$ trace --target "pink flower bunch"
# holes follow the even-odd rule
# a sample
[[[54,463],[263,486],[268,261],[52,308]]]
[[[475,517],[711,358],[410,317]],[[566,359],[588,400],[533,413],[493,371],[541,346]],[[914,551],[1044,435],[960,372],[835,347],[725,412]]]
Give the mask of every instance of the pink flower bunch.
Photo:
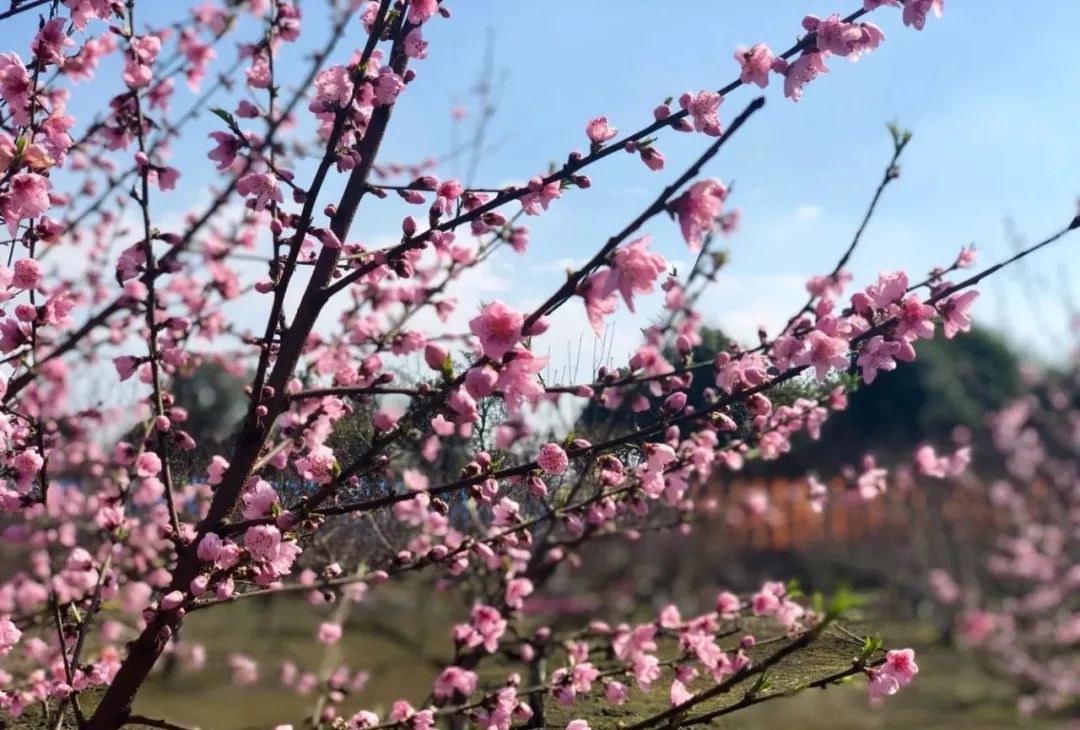
[[[868,685],[871,700],[878,701],[885,697],[893,695],[909,683],[919,671],[914,659],[914,651],[910,649],[891,650],[887,653],[885,662],[878,668],[868,670],[869,681]]]
[[[676,215],[684,238],[691,250],[696,251],[700,249],[706,236],[713,231],[717,224],[723,204],[727,196],[727,189],[718,179],[705,179],[694,183],[686,192],[672,203],[672,208]]]

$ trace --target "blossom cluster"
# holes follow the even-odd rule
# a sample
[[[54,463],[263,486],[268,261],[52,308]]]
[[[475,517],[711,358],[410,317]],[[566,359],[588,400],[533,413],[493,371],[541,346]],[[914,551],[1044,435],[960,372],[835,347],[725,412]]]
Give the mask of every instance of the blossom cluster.
[[[364,689],[367,671],[344,665],[325,677],[289,658],[281,662],[281,684],[315,700],[313,723],[428,728],[448,714],[500,729],[530,718],[536,693],[566,707],[594,691],[615,705],[660,686],[680,713],[764,671],[784,655],[760,651],[774,641],[796,652],[839,616],[803,602],[788,585],[771,581],[748,597],[722,592],[714,610],[685,620],[673,605],[647,624],[598,615],[571,637],[525,622],[529,603],[543,597],[552,577],[580,566],[600,536],[635,540],[652,530],[687,531],[718,506],[694,488],[755,458],[780,459],[800,433],[816,440],[829,413],[845,407],[847,391],[915,358],[918,341],[967,331],[980,274],[956,282],[949,277],[975,263],[970,248],[920,281],[895,271],[848,295],[845,262],[807,283],[808,304],[751,349],[732,344],[703,362],[693,360],[706,319],[695,303],[722,266],[714,241],[739,229],[730,186],[699,171],[765,103],[759,98],[729,120],[724,102],[740,87],[784,76],[784,94],[796,101],[832,55],[855,60],[882,44],[883,31],[862,17],[890,0],[871,2],[848,18],[806,16],[798,42],[781,54],[760,43],[735,53],[737,78],[719,91],[686,92],[644,113],[644,127],[622,137],[605,115],[586,123],[587,150],[523,184],[477,189],[431,165],[388,164],[379,153],[392,117],[434,49],[432,27],[453,15],[439,0],[329,2],[325,44],[310,56],[297,42],[311,27],[307,5],[287,0],[205,0],[175,26],[147,27],[131,0],[64,0],[49,4],[28,47],[0,54],[0,205],[11,265],[0,267],[0,353],[3,543],[25,558],[0,585],[0,654],[19,658],[20,675],[0,673],[0,710],[15,717],[42,703],[60,716],[92,687],[105,693],[84,726],[98,730],[131,722],[130,703],[167,653],[198,669],[215,648],[177,641],[187,615],[259,596],[299,594],[320,614],[312,639],[329,647],[344,639],[348,610],[387,581],[422,574],[432,590],[460,595],[470,609],[446,638],[455,659],[441,670],[422,708],[399,699],[386,714],[341,712],[345,698]],[[543,216],[566,195],[588,194],[587,168],[624,149],[656,172],[665,168],[658,141],[667,132],[700,134],[707,145],[698,161],[532,309],[501,299],[460,307],[462,276],[495,255],[521,255],[533,244],[523,218]],[[599,334],[623,311],[640,314],[653,299],[663,300],[659,316],[621,366],[607,365],[581,383],[546,378],[555,311],[573,301]],[[226,439],[211,438],[179,397],[178,384],[206,365],[244,378],[242,417]],[[918,671],[909,651],[858,657],[849,674],[866,673],[874,697],[892,694]],[[550,428],[542,417],[549,406],[604,409],[617,427],[605,434]],[[479,670],[505,656],[530,668],[555,655],[561,664],[535,688],[513,673],[497,688],[482,687]],[[364,244],[354,228],[362,206],[406,210],[388,245]],[[97,120],[77,120],[66,112],[69,97],[96,76],[115,91]],[[722,642],[733,621],[746,615],[776,623],[776,637]],[[215,112],[209,137],[184,137],[184,126],[217,94],[232,94]],[[927,475],[952,476],[967,457],[924,452],[918,462]],[[261,682],[258,662],[234,651],[226,663],[239,687]],[[866,500],[885,490],[885,473],[870,459],[853,479]],[[903,2],[902,23],[920,29],[943,0]],[[700,264],[680,274],[663,251],[679,238]],[[216,175],[208,203],[188,177],[198,162]],[[88,382],[101,379],[117,396],[85,405]],[[179,220],[158,211],[185,194],[196,201]],[[176,79],[202,96],[182,112]],[[884,184],[898,175],[895,162],[908,138],[898,134]],[[675,224],[643,236],[642,225],[667,214]],[[75,251],[88,263],[76,274],[59,262]],[[261,315],[254,331],[235,314],[246,307]],[[285,83],[284,63],[303,68],[300,83]],[[200,151],[187,160],[170,157],[173,145]],[[661,642],[677,647],[677,659],[661,658]],[[602,668],[593,656],[601,650],[615,658]],[[235,55],[231,71],[214,62]],[[704,380],[704,401],[690,397]]]

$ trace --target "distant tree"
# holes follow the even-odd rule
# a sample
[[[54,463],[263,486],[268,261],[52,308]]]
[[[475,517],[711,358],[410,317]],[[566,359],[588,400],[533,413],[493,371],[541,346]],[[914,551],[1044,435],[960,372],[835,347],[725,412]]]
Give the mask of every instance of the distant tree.
[[[176,405],[186,410],[187,416],[184,427],[198,442],[204,439],[220,441],[226,438],[233,430],[246,411],[248,402],[242,390],[249,380],[232,372],[212,361],[207,361],[186,375],[175,378],[172,383],[172,392]]]
[[[578,431],[593,436],[602,436],[609,430],[619,431],[628,427],[645,428],[655,425],[658,421],[663,397],[655,397],[647,386],[639,385],[632,393],[646,396],[650,402],[649,410],[635,413],[629,406],[630,397],[613,410],[592,399],[584,409],[577,422]],[[735,343],[718,328],[704,327],[700,330],[701,342],[685,355],[680,355],[670,346],[664,349],[663,356],[676,368],[681,370],[688,364],[713,362],[719,353],[732,349]],[[717,390],[715,369],[707,366],[690,371],[691,381],[685,389],[687,396],[687,405],[699,411],[710,406]],[[802,378],[776,385],[769,396],[776,405],[789,403],[800,397],[812,397],[819,389],[816,384]],[[746,411],[740,404],[732,409],[732,416],[739,424],[744,422]],[[618,372],[624,375],[628,372],[624,369]]]
[[[938,339],[921,344],[917,361],[892,371],[879,373],[873,387],[861,387],[850,394],[848,409],[830,415],[819,442],[800,437],[786,458],[766,468],[795,473],[810,467],[827,472],[849,462],[854,455],[870,451],[882,456],[908,454],[925,441],[940,443],[950,439],[956,427],[966,427],[977,438],[986,434],[985,414],[999,410],[1023,391],[1018,357],[1001,336],[986,329],[976,327],[950,341]]]
[[[612,410],[592,399],[583,410],[578,420],[578,429],[585,433],[595,434],[600,429],[605,431],[613,426],[619,428],[631,425],[645,426],[655,424],[659,413],[659,399],[652,397],[647,388],[640,387],[635,391],[648,395],[652,406],[647,412],[635,413],[626,405]],[[665,358],[675,367],[687,362],[708,362],[713,360],[718,353],[731,346],[732,342],[720,329],[703,327],[700,332],[702,342],[694,347],[688,356],[680,356],[672,347],[667,347],[663,352]],[[699,408],[706,404],[706,388],[715,388],[714,374],[711,368],[697,370],[686,392],[688,405]]]

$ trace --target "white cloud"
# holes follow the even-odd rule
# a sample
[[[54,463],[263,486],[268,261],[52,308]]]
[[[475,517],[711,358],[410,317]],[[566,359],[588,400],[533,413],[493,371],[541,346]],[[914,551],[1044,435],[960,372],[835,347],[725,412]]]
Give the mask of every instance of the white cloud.
[[[794,216],[797,220],[804,221],[812,221],[821,218],[823,211],[819,206],[808,203],[803,203],[796,206],[794,210]]]
[[[708,289],[699,302],[699,308],[705,316],[707,323],[719,327],[729,336],[741,342],[754,344],[757,340],[757,332],[760,327],[765,327],[768,332],[775,334],[806,301],[805,276],[795,273],[759,274],[722,273],[714,285]]]

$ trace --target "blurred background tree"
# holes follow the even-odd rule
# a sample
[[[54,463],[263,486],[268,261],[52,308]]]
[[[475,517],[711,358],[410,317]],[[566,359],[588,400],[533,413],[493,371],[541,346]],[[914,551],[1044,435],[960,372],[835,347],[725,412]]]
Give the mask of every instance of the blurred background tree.
[[[1019,357],[998,333],[982,328],[975,328],[948,341],[940,338],[920,344],[918,359],[891,372],[880,372],[873,388],[862,388],[852,393],[846,411],[832,414],[826,423],[820,442],[800,437],[784,460],[772,463],[781,475],[804,474],[810,467],[825,474],[834,472],[855,455],[872,452],[882,461],[899,462],[908,457],[924,442],[949,443],[956,427],[965,427],[978,442],[987,434],[985,415],[1001,408],[1023,391]]]
[[[872,451],[878,456],[891,459],[907,457],[923,442],[948,443],[957,425],[969,429],[975,439],[986,435],[985,414],[999,409],[1023,391],[1019,357],[999,333],[978,327],[951,340],[938,339],[920,344],[918,359],[891,372],[880,372],[873,388],[860,388],[850,395],[848,409],[831,415],[819,441],[811,441],[802,433],[796,438],[792,452],[776,462],[748,462],[748,473],[781,476],[804,474],[810,467],[822,474],[832,474],[856,455]],[[578,430],[592,436],[655,424],[661,399],[650,397],[652,407],[647,411],[635,414],[625,405],[611,411],[592,400],[579,416]],[[708,362],[732,343],[722,331],[705,327],[701,344],[693,348],[692,362]],[[688,403],[698,409],[707,406],[706,388],[716,388],[711,369],[698,370],[688,393]],[[774,404],[812,395],[814,380],[795,380],[789,388],[775,391]],[[674,366],[682,361],[673,350],[663,353]]]
[[[172,391],[177,405],[185,409],[189,416],[183,427],[199,441],[208,438],[219,442],[234,430],[236,423],[243,417],[247,407],[247,399],[243,392],[248,380],[209,360],[188,374],[175,378],[172,384]]]

